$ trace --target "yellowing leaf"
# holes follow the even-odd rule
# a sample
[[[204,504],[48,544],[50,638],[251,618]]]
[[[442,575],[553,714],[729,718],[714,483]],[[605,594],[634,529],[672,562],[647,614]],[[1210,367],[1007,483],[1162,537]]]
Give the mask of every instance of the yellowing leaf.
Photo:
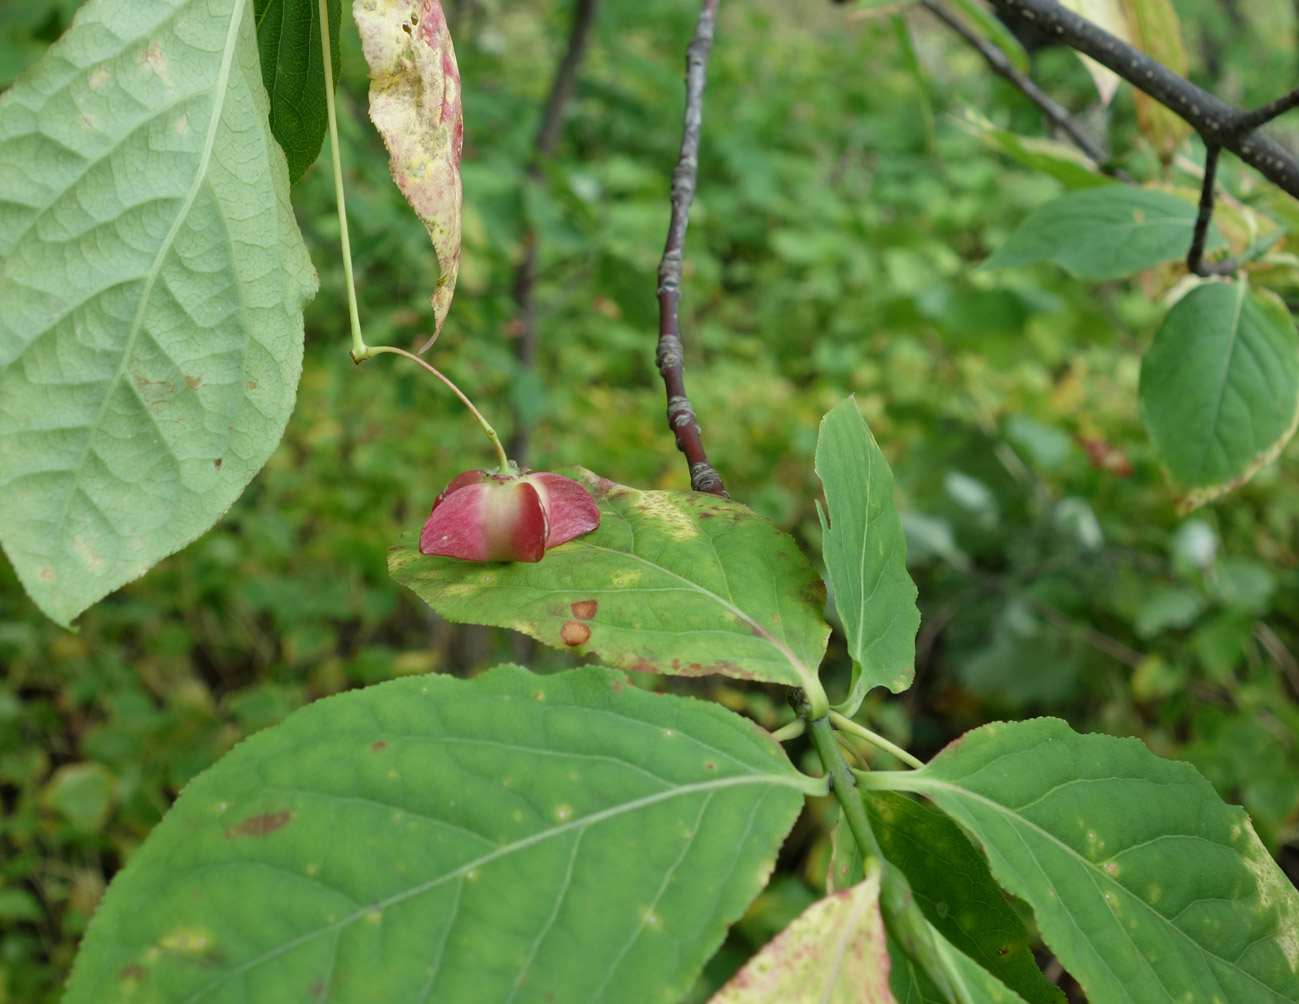
[[[1187,55],[1182,36],[1179,20],[1170,0],[1123,0],[1132,34],[1130,41],[1137,47],[1176,73],[1184,76],[1187,72]],[[1163,160],[1170,161],[1191,130],[1191,126],[1174,113],[1138,89],[1133,97],[1139,127]]]
[[[897,1004],[889,986],[890,963],[879,905],[879,873],[877,868],[861,883],[822,899],[806,910],[750,960],[711,1000],[709,1004]]]
[[[1128,22],[1119,0],[1061,0],[1063,6],[1092,22],[1111,34],[1132,45],[1133,41]],[[1095,83],[1103,104],[1108,105],[1116,92],[1120,79],[1114,72],[1088,56],[1078,54]]]
[[[430,234],[441,272],[431,299],[435,314],[434,339],[440,331],[452,299],[460,262],[462,200],[460,170],[463,130],[460,78],[450,35],[439,0],[354,0],[353,12],[370,72],[370,116],[388,148],[393,178]]]

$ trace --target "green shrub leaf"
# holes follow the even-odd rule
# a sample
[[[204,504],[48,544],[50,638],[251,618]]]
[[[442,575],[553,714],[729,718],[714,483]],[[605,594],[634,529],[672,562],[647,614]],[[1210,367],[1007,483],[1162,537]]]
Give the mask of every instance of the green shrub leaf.
[[[620,668],[684,676],[715,674],[820,689],[815,675],[830,631],[822,616],[825,588],[792,539],[739,503],[700,493],[638,490],[610,482],[578,467],[561,471],[586,486],[602,514],[600,528],[551,550],[537,563],[478,563],[419,554],[415,532],[389,552],[389,573],[447,619],[517,629],[553,647],[590,655]]]
[[[993,880],[986,861],[951,819],[934,809],[902,795],[889,792],[872,792],[863,799],[885,859],[905,874],[918,904],[933,927],[954,946],[1032,1004],[1056,1004],[1065,1000],[1062,991],[1043,976],[1034,959],[1029,934]]]
[[[301,365],[302,307],[317,283],[290,208],[284,157],[269,131],[250,3],[245,0],[116,3],[91,0],[59,43],[0,100],[0,501],[3,545],[30,596],[61,625],[208,529],[240,494],[277,445],[292,408]]]
[[[852,690],[844,706],[846,714],[854,713],[868,689],[883,685],[895,693],[908,688],[914,676],[915,638],[920,618],[916,602],[917,590],[906,569],[906,540],[893,496],[893,477],[888,465],[860,413],[851,397],[831,410],[822,421],[814,466],[825,490],[827,512],[817,505],[823,529],[823,555],[854,665]]]
[[[288,162],[290,182],[296,182],[318,158],[327,129],[327,110],[320,33],[319,5],[316,0],[253,0],[263,80],[270,99],[270,124],[273,135],[284,150]],[[342,0],[328,0],[329,35],[331,42],[331,84],[336,86],[340,71],[339,37]]]
[[[1142,361],[1139,395],[1142,416],[1160,459],[1174,481],[1189,491],[1188,506],[1203,503],[1243,483],[1278,455],[1294,433],[1299,419],[1299,337],[1288,311],[1272,293],[1251,292],[1243,276],[1234,283],[1210,282],[1196,287],[1173,306]]]
[[[921,792],[957,820],[986,852],[997,882],[1033,907],[1043,937],[1092,1000],[1134,1004],[1162,1001],[1285,1004],[1299,998],[1295,933],[1299,928],[1299,894],[1269,857],[1242,809],[1223,804],[1208,783],[1187,764],[1161,760],[1137,740],[1073,733],[1062,720],[1042,719],[981,727],[956,740],[920,771],[866,774],[864,785]]]
[[[518,667],[501,667],[469,681],[437,676],[409,678],[319,701],[242,744],[191,785],[108,890],[74,967],[65,1004],[99,1004],[108,988],[124,1000],[284,1002],[454,1001],[458,1004],[678,1000],[770,873],[779,845],[799,812],[807,783],[764,732],[729,711],[697,700],[639,692],[618,673],[590,667],[541,679]]]
[[[1012,267],[1052,261],[1081,279],[1102,280],[1130,275],[1159,264],[1184,259],[1190,245],[1197,206],[1164,192],[1116,184],[1076,190],[1042,205],[1027,218],[982,266],[986,268]],[[1210,250],[1224,243],[1212,226],[1207,244]]]

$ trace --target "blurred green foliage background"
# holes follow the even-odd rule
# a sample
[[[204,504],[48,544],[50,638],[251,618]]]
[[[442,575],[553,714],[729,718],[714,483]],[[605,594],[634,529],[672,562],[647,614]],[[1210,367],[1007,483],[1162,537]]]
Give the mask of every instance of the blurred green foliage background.
[[[1138,362],[1162,312],[1140,283],[1082,284],[1051,268],[989,273],[975,267],[1026,213],[1062,187],[993,153],[957,123],[967,107],[1026,135],[1045,135],[1039,113],[936,22],[908,14],[922,79],[916,78],[888,18],[849,18],[829,1],[723,3],[705,110],[700,184],[687,245],[683,314],[689,387],[711,456],[733,495],[795,534],[814,555],[819,542],[811,461],[820,414],[853,392],[895,470],[923,612],[915,689],[869,706],[876,727],[925,756],[965,729],[998,717],[1057,714],[1081,729],[1140,736],[1159,754],[1193,761],[1227,799],[1244,804],[1292,877],[1299,872],[1299,484],[1294,450],[1213,508],[1179,520],[1136,413]],[[320,163],[293,191],[323,287],[307,314],[307,357],[297,410],[269,466],[213,532],[82,616],[76,635],[42,620],[5,565],[0,586],[0,1004],[52,1001],[102,889],[185,783],[245,736],[319,696],[411,673],[464,672],[522,656],[542,670],[566,664],[503,633],[446,625],[387,579],[384,549],[420,522],[443,484],[491,456],[463,410],[424,375],[392,356],[352,366],[329,170]],[[604,5],[543,184],[528,181],[533,134],[569,27],[570,3],[449,1],[465,89],[465,257],[456,303],[433,355],[505,431],[511,409],[531,430],[534,468],[577,462],[615,480],[646,487],[687,488],[687,473],[665,424],[655,353],[655,272],[667,226],[669,180],[680,138],[683,55],[698,9],[694,1]],[[420,344],[429,330],[435,265],[423,230],[400,198],[365,112],[366,67],[346,18],[340,123],[363,320],[370,343]],[[1298,74],[1296,10],[1280,0],[1178,0],[1198,83],[1245,106],[1275,98]],[[704,983],[721,979],[820,891],[827,853],[812,817],[794,830],[775,882],[733,934]],[[1129,88],[1106,110],[1076,56],[1053,48],[1034,54],[1035,77],[1109,142],[1131,174],[1147,178],[1161,169],[1136,132]],[[0,0],[0,85],[11,79],[66,27],[77,0]],[[519,319],[511,288],[525,231],[538,234],[541,340],[535,372],[514,362]],[[712,696],[772,727],[786,718],[778,693],[719,681],[645,682]],[[849,670],[837,637],[831,648],[832,695]],[[1228,163],[1227,181],[1240,193],[1260,184]],[[1299,129],[1283,120],[1272,131],[1294,147]]]

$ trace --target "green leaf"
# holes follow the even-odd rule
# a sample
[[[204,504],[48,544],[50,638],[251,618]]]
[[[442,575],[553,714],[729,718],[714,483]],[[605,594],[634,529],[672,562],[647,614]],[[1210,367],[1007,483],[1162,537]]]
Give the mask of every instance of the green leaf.
[[[1299,998],[1295,933],[1299,924],[1299,895],[1265,851],[1243,810],[1223,804],[1208,783],[1188,765],[1157,759],[1138,740],[1075,734],[1062,720],[1042,719],[981,727],[956,740],[921,770],[863,775],[863,786],[923,793],[954,818],[983,847],[998,883],[1033,907],[1043,937],[1092,1000],[1131,1004],[1159,1001],[1286,1004]]]
[[[980,965],[950,944],[933,926],[929,925],[947,976],[959,996],[960,1004],[1027,1004],[1024,1000]],[[890,938],[889,950],[893,965],[890,974],[890,986],[898,1004],[953,1004],[948,996],[938,989],[926,973],[905,956],[900,947]]]
[[[1062,141],[1040,137],[1027,137],[998,126],[977,111],[967,108],[955,122],[991,148],[1003,153],[1028,167],[1061,181],[1067,188],[1076,189],[1112,185],[1112,180],[1099,172],[1090,160],[1075,147]]]
[[[296,182],[318,158],[327,129],[327,110],[318,0],[253,0],[263,80],[270,99],[270,124],[272,133],[283,149],[288,162],[290,182]],[[329,31],[331,55],[331,86],[337,86],[341,68],[339,38],[341,11],[341,0],[328,0]]]
[[[251,8],[246,0],[112,2],[90,0],[66,35],[0,101],[0,504],[6,515],[0,538],[26,589],[42,610],[61,624],[203,533],[229,508],[277,445],[293,405],[302,361],[302,306],[317,284],[289,204],[284,157],[269,131]]]
[[[1176,484],[1191,490],[1187,501],[1190,508],[1225,493],[1248,479],[1277,456],[1293,435],[1299,419],[1299,343],[1291,315],[1273,294],[1250,292],[1244,276],[1234,283],[1210,282],[1197,286],[1173,306],[1142,361],[1139,394],[1142,417],[1160,459]]]
[[[889,792],[872,792],[863,799],[884,858],[905,874],[918,904],[930,923],[952,945],[1032,1004],[1054,1004],[1065,1001],[1063,993],[1043,976],[1033,957],[1031,938],[991,876],[986,861],[950,818],[909,798]]]
[[[108,890],[78,956],[64,1004],[99,1004],[110,986],[121,999],[200,1002],[377,1001],[531,1002],[676,1001],[767,878],[809,782],[757,726],[711,703],[638,691],[619,674],[590,667],[541,679],[517,667],[501,667],[469,681],[439,676],[408,678],[319,701],[243,743],[191,784]]]
[[[1176,74],[1185,76],[1188,68],[1188,57],[1182,34],[1180,22],[1171,0],[1122,0],[1131,33],[1128,41]],[[1191,125],[1173,111],[1139,89],[1134,89],[1134,105],[1139,127],[1164,162],[1169,163],[1192,130]]]
[[[1189,250],[1197,207],[1165,192],[1116,184],[1073,191],[1037,208],[981,267],[988,268],[1012,267],[1043,262],[1055,262],[1078,278],[1099,280],[1123,277],[1163,263],[1183,259]],[[1224,243],[1212,225],[1208,245],[1211,249]]]
[[[1062,0],[1062,5],[1123,41],[1131,44],[1130,30],[1122,7],[1118,0]],[[1108,105],[1116,93],[1120,80],[1118,75],[1089,56],[1077,53],[1096,86],[1103,105]]]
[[[42,792],[42,801],[65,818],[75,828],[85,833],[99,832],[107,821],[112,808],[113,777],[103,765],[91,762],[65,765],[56,770]]]
[[[882,685],[896,693],[908,688],[914,676],[914,643],[920,617],[916,603],[917,589],[906,571],[906,540],[893,497],[893,476],[852,397],[828,412],[820,426],[815,468],[825,490],[827,513],[817,504],[823,530],[823,556],[854,663],[852,690],[843,708],[851,716],[869,689]]]
[[[547,552],[541,562],[484,564],[419,554],[415,532],[389,552],[389,573],[447,619],[516,629],[550,646],[592,656],[620,668],[683,676],[714,674],[792,685],[819,692],[815,669],[824,653],[829,629],[823,618],[824,586],[793,540],[740,503],[694,492],[640,491],[602,479],[578,467],[561,471],[587,487],[601,511],[600,528]]]
[[[708,1004],[897,1004],[889,989],[889,962],[883,921],[879,909],[879,865],[866,880],[816,902],[766,945],[712,998]]]
[[[1017,36],[991,10],[978,0],[955,0],[955,6],[973,23],[976,33],[990,39],[1009,59],[1014,66],[1023,73],[1027,74],[1031,70],[1027,52]]]

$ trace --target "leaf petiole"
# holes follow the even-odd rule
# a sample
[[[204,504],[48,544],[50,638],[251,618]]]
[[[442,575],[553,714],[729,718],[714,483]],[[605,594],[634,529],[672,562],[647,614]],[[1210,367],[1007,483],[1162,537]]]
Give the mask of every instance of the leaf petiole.
[[[830,721],[838,730],[861,739],[888,753],[909,766],[918,769],[925,765],[922,761],[877,733],[845,716],[833,710],[829,714]]]
[[[318,0],[325,85],[326,106],[337,214],[340,230],[340,241],[352,339],[352,356],[358,362],[369,354],[362,335],[355,288],[341,164],[341,158],[337,127],[327,0]]]

